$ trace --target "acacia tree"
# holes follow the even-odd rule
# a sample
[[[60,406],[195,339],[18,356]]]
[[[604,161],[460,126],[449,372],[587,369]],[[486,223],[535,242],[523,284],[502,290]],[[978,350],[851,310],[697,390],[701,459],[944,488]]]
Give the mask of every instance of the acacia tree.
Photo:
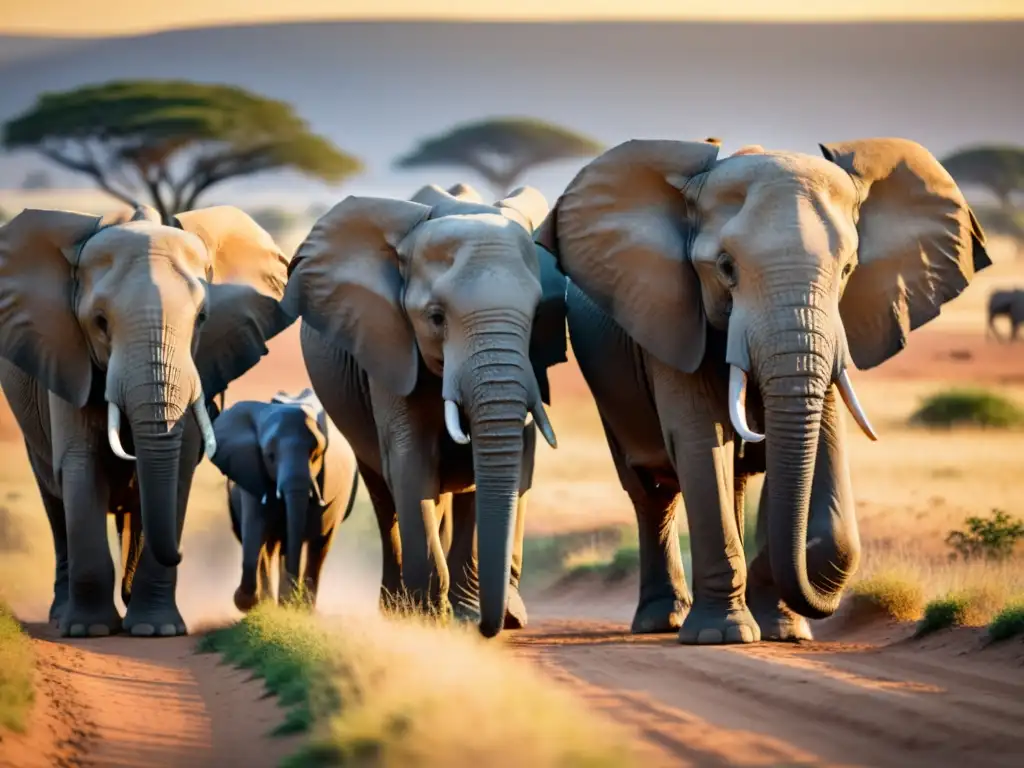
[[[529,169],[545,163],[576,157],[590,157],[600,153],[604,147],[594,140],[559,126],[535,119],[510,117],[490,119],[458,125],[443,134],[423,140],[414,150],[396,160],[395,166],[402,169],[426,167],[449,166],[472,169],[490,185],[498,197],[503,197]]]
[[[33,149],[63,167],[90,176],[101,190],[134,207],[145,196],[166,221],[177,213],[194,208],[200,196],[219,182],[264,171],[290,169],[329,182],[339,182],[362,169],[360,161],[309,130],[308,125],[284,102],[268,99],[233,86],[182,81],[142,81],[116,81],[40,96],[32,108],[4,124],[2,140],[6,149]]]
[[[993,193],[998,198],[1003,210],[1009,212],[1013,210],[1012,198],[1014,194],[1024,193],[1024,149],[1011,146],[980,146],[955,152],[944,159],[942,164],[958,183],[981,186]]]

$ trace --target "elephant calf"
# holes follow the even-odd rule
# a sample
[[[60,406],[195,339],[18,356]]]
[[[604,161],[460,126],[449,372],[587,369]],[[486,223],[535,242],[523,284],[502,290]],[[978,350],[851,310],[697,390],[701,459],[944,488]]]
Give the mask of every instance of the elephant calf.
[[[1024,290],[1017,289],[999,290],[990,293],[987,315],[988,314],[987,335],[992,335],[998,340],[1004,340],[995,327],[995,320],[999,317],[1006,317],[1010,325],[1009,341],[1016,341],[1018,336],[1018,328],[1024,321]]]
[[[307,388],[293,398],[280,391],[270,402],[241,401],[226,409],[214,425],[219,448],[211,460],[228,478],[229,506],[233,530],[243,549],[242,577],[233,599],[238,610],[247,611],[270,594],[269,576],[272,559],[282,556],[278,597],[286,600],[301,583],[311,606],[315,605],[321,570],[338,523],[349,518],[358,486],[356,463],[351,447],[342,439],[330,439],[326,413],[311,390]],[[306,546],[305,569],[301,568],[302,546]]]

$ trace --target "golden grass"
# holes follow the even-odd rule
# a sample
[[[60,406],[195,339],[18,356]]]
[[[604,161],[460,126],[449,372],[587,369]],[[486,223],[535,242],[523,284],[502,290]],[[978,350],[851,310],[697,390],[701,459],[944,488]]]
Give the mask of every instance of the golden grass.
[[[34,657],[30,639],[24,634],[18,621],[4,603],[0,603],[0,729],[7,729],[19,732],[24,730],[27,717],[34,700]]]
[[[473,628],[461,626],[442,628],[427,620],[385,618],[373,613],[345,615],[325,621],[298,610],[264,605],[248,615],[240,624],[211,634],[203,645],[254,671],[294,710],[288,720],[310,731],[310,744],[288,764],[299,766],[334,764],[372,764],[378,766],[616,766],[632,764],[625,734],[544,678],[529,665],[502,652],[500,643],[482,641]]]

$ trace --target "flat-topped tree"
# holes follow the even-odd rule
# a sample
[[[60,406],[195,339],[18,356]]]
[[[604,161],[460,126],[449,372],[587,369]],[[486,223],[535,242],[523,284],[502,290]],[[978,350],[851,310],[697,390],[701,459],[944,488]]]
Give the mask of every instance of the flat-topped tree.
[[[286,102],[268,99],[234,86],[188,82],[139,80],[90,85],[64,92],[42,94],[30,109],[4,124],[2,141],[7,150],[31,149],[68,169],[90,176],[101,190],[134,207],[146,197],[166,221],[174,214],[194,208],[200,196],[219,182],[264,171],[290,169],[335,184],[362,170],[362,163],[320,135],[315,135]]]
[[[532,118],[505,117],[458,125],[443,134],[425,139],[412,151],[396,160],[395,166],[402,169],[445,166],[472,169],[493,188],[495,198],[502,198],[517,185],[517,181],[531,168],[550,162],[578,157],[593,157],[604,149],[600,143],[562,127]]]
[[[970,148],[958,151],[942,159],[941,163],[959,184],[983,187],[996,196],[1005,211],[1011,211],[1013,207],[1011,199],[1014,194],[1024,194],[1024,147],[988,145]]]

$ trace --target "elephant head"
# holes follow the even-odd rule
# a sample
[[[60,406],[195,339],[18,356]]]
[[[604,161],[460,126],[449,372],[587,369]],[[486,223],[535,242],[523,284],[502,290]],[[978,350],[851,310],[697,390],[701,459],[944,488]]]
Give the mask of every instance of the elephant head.
[[[280,391],[270,402],[241,401],[226,409],[216,420],[214,427],[218,448],[211,461],[230,479],[261,502],[261,513],[268,505],[283,504],[286,515],[287,545],[285,553],[285,570],[292,584],[298,583],[302,547],[311,522],[307,517],[311,508],[310,500],[314,498],[321,509],[336,496],[341,478],[329,476],[324,462],[329,436],[326,412],[309,388],[293,398]],[[243,585],[254,585],[265,519],[245,519],[241,523],[243,543]]]
[[[318,221],[292,262],[284,306],[352,356],[374,381],[399,397],[412,394],[422,370],[441,378],[444,420],[451,439],[460,444],[472,443],[480,559],[481,631],[495,635],[503,625],[511,561],[511,542],[521,464],[524,422],[529,413],[552,446],[556,439],[541,404],[548,399],[545,367],[565,359],[564,280],[553,263],[542,265],[531,234],[549,208],[539,191],[522,187],[491,207],[472,201],[471,190],[463,189],[458,197],[434,186],[417,193],[420,202],[349,196]],[[429,572],[418,552],[403,552],[403,578],[408,588],[425,594]],[[468,420],[468,435],[463,428],[462,415]]]
[[[129,214],[105,218],[66,211],[26,209],[0,229],[0,354],[43,383],[51,392],[78,407],[107,401],[109,446],[119,458],[133,460],[121,444],[121,414],[126,414],[135,451],[146,541],[157,561],[171,567],[180,561],[176,515],[179,461],[185,417],[192,411],[202,431],[206,453],[211,456],[217,449],[205,402],[254,365],[267,350],[264,342],[292,322],[278,304],[285,288],[288,261],[268,234],[242,211],[227,205],[180,214],[174,226],[164,226],[153,209],[142,207]]]
[[[842,585],[808,569],[805,545],[812,488],[835,488],[835,478],[818,478],[815,459],[824,401],[833,383],[862,429],[874,440],[874,433],[856,397],[848,373],[851,360],[861,369],[878,365],[905,347],[909,332],[937,316],[942,305],[958,295],[989,262],[981,229],[952,178],[929,152],[915,142],[899,139],[869,139],[821,146],[823,157],[750,147],[722,160],[712,142],[630,141],[613,148],[586,166],[573,180],[538,233],[537,241],[555,254],[566,273],[640,345],[666,365],[683,372],[695,372],[704,360],[709,328],[725,332],[726,360],[730,368],[730,417],[736,435],[750,442],[764,439],[749,427],[746,388],[752,379],[762,395],[767,471],[769,552],[773,576],[787,605],[802,615],[818,619],[835,611]]]

